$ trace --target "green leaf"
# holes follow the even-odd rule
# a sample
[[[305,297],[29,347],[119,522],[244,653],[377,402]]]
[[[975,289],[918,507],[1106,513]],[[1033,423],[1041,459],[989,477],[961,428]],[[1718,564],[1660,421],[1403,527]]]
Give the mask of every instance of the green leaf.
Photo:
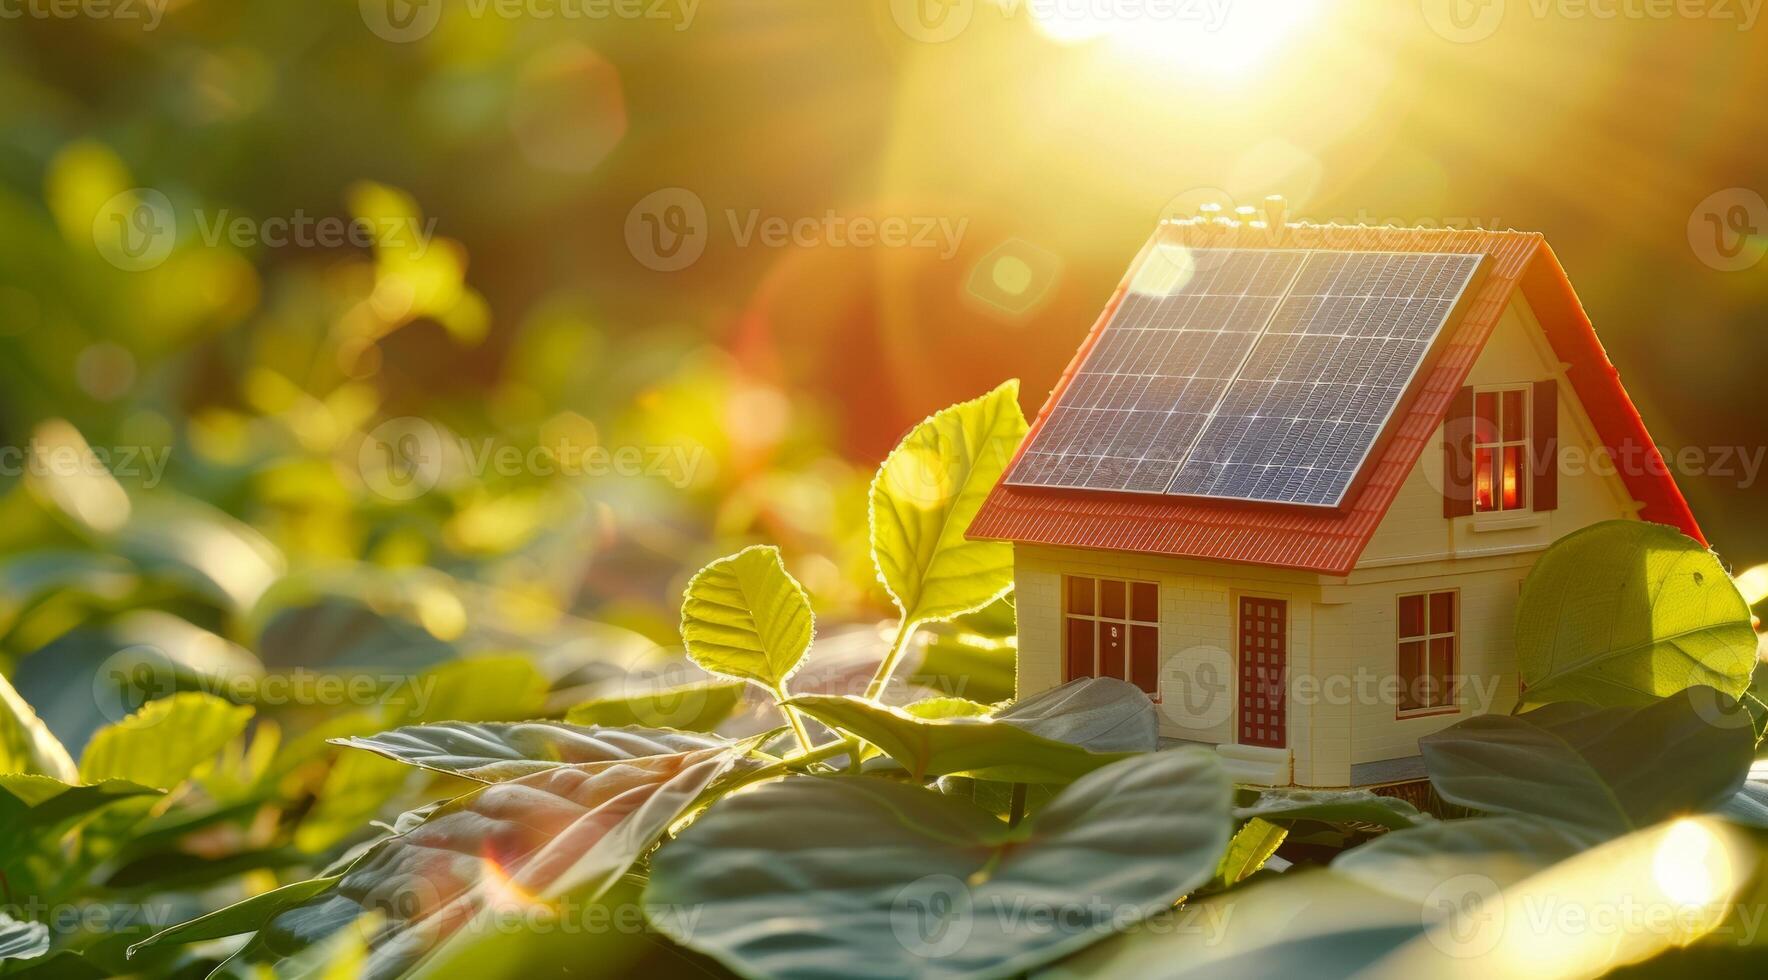
[[[1768,831],[1768,760],[1757,760],[1752,765],[1745,782],[1734,796],[1720,804],[1714,812],[1734,822]]]
[[[0,637],[17,625],[21,613],[60,593],[71,593],[85,599],[106,603],[122,602],[137,583],[131,564],[115,556],[84,551],[46,550],[19,554],[0,562]]]
[[[991,714],[992,710],[991,706],[963,698],[942,696],[926,698],[903,706],[903,711],[915,717],[928,720],[934,720],[954,718],[984,718]]]
[[[0,911],[0,960],[22,960],[38,957],[49,951],[50,939],[47,926],[37,922],[21,922]]]
[[[1152,752],[1158,747],[1158,720],[1152,701],[1136,685],[1110,678],[1081,678],[1015,702],[995,714],[995,718],[1045,738],[1081,746],[1097,752]]]
[[[147,575],[172,581],[204,595],[238,614],[246,614],[287,566],[279,550],[260,533],[217,508],[193,499],[161,496],[137,500],[125,525],[103,541],[105,549],[134,561]]]
[[[64,823],[87,815],[120,800],[147,795],[160,795],[160,790],[121,780],[106,780],[92,784],[70,784],[45,776],[25,774],[0,774],[0,790],[23,806],[23,810],[15,819],[15,829],[23,831],[57,827]],[[7,830],[0,830],[0,841],[5,839]]]
[[[1400,830],[1431,819],[1405,801],[1364,790],[1300,790],[1272,789],[1258,792],[1254,798],[1235,810],[1236,819],[1260,818],[1272,821],[1312,820],[1330,823],[1356,823],[1373,824]]]
[[[1527,816],[1512,815],[1433,822],[1383,835],[1342,853],[1332,861],[1332,869],[1374,889],[1421,903],[1445,882],[1464,874],[1478,874],[1501,888],[1520,881],[1601,842],[1605,836],[1556,821]]]
[[[387,700],[385,712],[388,726],[444,721],[492,721],[519,720],[537,716],[543,711],[548,682],[531,657],[513,654],[475,657],[439,664],[419,674],[410,685],[401,685]]]
[[[1184,748],[1132,757],[1079,779],[1036,815],[1012,829],[971,804],[909,784],[872,777],[796,777],[728,797],[703,815],[653,859],[645,911],[657,930],[747,976],[1005,976],[1032,969],[1162,910],[1213,876],[1231,835],[1231,785],[1212,750]]]
[[[1745,926],[1735,904],[1761,862],[1748,834],[1708,816],[1663,823],[1610,840],[1506,885],[1478,866],[1439,880],[1424,901],[1407,903],[1426,916],[1428,934],[1411,941],[1381,962],[1380,976],[1489,978],[1544,972],[1557,976],[1597,976],[1695,942],[1731,917],[1734,932],[1713,934],[1714,945],[1735,948],[1757,933]]]
[[[103,886],[114,893],[158,894],[176,891],[195,892],[252,872],[271,872],[311,864],[310,856],[290,846],[283,845],[258,848],[247,846],[215,856],[188,853],[182,850],[159,850],[117,860],[113,871],[101,877]]]
[[[1479,715],[1419,740],[1432,785],[1445,800],[1479,810],[1537,816],[1608,835],[1624,833],[1679,814],[1706,810],[1735,795],[1749,768],[1755,740],[1745,714],[1734,708],[1729,715],[1719,713],[1717,696],[1709,689],[1697,689],[1641,707],[1596,708],[1578,703],[1554,703],[1517,716]]]
[[[444,723],[402,728],[372,736],[336,739],[337,744],[364,749],[403,763],[483,782],[503,782],[561,766],[628,760],[648,756],[670,755],[729,745],[729,741],[717,736],[641,728],[596,728],[553,722],[498,723]]]
[[[693,578],[686,589],[681,631],[689,657],[705,670],[725,676],[751,680],[771,691],[778,691],[800,664],[813,639],[814,622],[809,599],[801,585],[787,571],[778,549],[770,546],[754,546],[706,565]]]
[[[741,703],[746,684],[741,681],[712,680],[704,683],[687,684],[586,700],[570,708],[566,714],[566,721],[574,724],[616,727],[625,726],[667,727],[687,731],[710,731],[734,714]]]
[[[73,950],[61,949],[27,962],[20,962],[4,974],[10,980],[107,980],[115,974],[100,968],[87,956]]]
[[[833,727],[840,728],[873,744],[920,780],[930,776],[959,775],[1010,782],[1066,782],[1126,757],[1123,753],[1099,753],[1071,744],[1042,737],[1000,718],[954,717],[932,719],[919,717],[904,710],[853,696],[803,695],[786,703]]]
[[[1756,740],[1759,746],[1768,735],[1768,661],[1759,660],[1752,672],[1750,685],[1740,699],[1750,715]]]
[[[1024,796],[1020,803],[1023,808],[1023,816],[1039,812],[1053,800],[1057,792],[1064,788],[1063,784],[1017,783],[975,779],[957,776],[946,776],[938,779],[932,785],[939,793],[969,801],[1003,820],[1008,819],[1014,808],[1015,790],[1023,786]]]
[[[250,707],[236,705],[209,694],[186,692],[151,702],[122,721],[98,730],[84,750],[80,766],[80,778],[87,783],[117,778],[161,789],[171,789],[192,775],[200,765],[211,759],[244,730],[253,713]]]
[[[397,976],[418,967],[432,955],[448,955],[447,944],[495,931],[513,896],[537,903],[567,891],[588,902],[612,887],[713,782],[735,765],[743,750],[740,742],[607,762],[558,766],[486,786],[434,809],[417,827],[374,845],[341,876],[334,888],[275,915],[254,940],[252,956],[287,955],[356,923],[367,913],[385,916],[386,928],[374,936],[361,975],[372,980]]]
[[[67,751],[38,717],[35,712],[4,676],[0,676],[0,771],[15,773],[32,773],[51,777],[66,782],[78,782],[77,769]]]
[[[484,656],[446,663],[419,674],[385,705],[383,727],[390,729],[405,725],[454,720],[473,722],[530,718],[543,713],[548,682],[531,660],[522,656]],[[310,852],[322,851],[361,830],[386,802],[408,784],[412,770],[386,759],[357,752],[341,756],[329,771],[315,807],[296,828],[296,845]]]
[[[908,680],[928,689],[964,696],[981,702],[990,703],[1011,699],[1015,693],[1017,640],[1015,612],[1010,595],[974,613],[961,616],[949,622],[930,625],[923,634],[925,638],[918,664]]]
[[[367,938],[385,928],[383,918],[370,913],[356,923],[356,928],[341,930],[279,963],[276,972],[279,980],[355,980],[362,975],[369,954]]]
[[[1199,980],[1250,977],[1360,977],[1375,963],[1423,931],[1424,924],[1419,903],[1397,899],[1368,889],[1349,879],[1320,870],[1297,871],[1191,903],[1141,928],[1110,939],[1035,976],[1036,980],[1144,980],[1148,978]]]
[[[947,408],[919,424],[887,457],[870,486],[871,553],[881,581],[902,612],[904,629],[945,620],[983,608],[1011,591],[1013,552],[1009,543],[967,540],[967,528],[1010,461],[1028,428],[1018,403],[1018,382],[1014,379],[979,398]]]
[[[279,912],[293,907],[327,891],[340,880],[341,876],[330,876],[296,882],[271,890],[160,931],[128,948],[128,955],[132,957],[142,950],[161,946],[189,944],[223,938],[257,930],[267,923]]]
[[[379,756],[359,753],[341,755],[327,772],[313,809],[304,816],[295,831],[294,842],[297,847],[310,853],[319,853],[360,832],[391,798],[405,790],[413,781],[413,769]]]
[[[1533,703],[1581,701],[1601,706],[1635,705],[1697,686],[1712,687],[1736,699],[1747,688],[1756,659],[1756,641],[1746,603],[1716,557],[1696,542],[1667,526],[1634,521],[1610,521],[1587,527],[1560,540],[1539,558],[1524,584],[1516,618],[1516,652],[1527,699]]]
[[[1288,834],[1284,827],[1258,818],[1253,818],[1244,823],[1236,832],[1218,865],[1216,873],[1209,886],[1209,890],[1219,890],[1231,887],[1260,870],[1276,852]]]

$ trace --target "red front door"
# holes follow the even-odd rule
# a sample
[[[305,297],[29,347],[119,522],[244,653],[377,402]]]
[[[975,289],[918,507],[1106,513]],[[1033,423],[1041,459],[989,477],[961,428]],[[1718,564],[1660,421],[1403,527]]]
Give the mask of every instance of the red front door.
[[[1239,609],[1239,744],[1286,748],[1286,698],[1287,604],[1285,600],[1242,596]]]

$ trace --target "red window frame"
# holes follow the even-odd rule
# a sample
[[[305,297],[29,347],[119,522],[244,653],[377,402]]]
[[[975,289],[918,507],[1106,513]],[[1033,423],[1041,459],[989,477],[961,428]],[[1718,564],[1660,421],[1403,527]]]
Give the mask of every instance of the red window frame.
[[[1159,586],[1154,582],[1066,574],[1063,578],[1063,681],[1084,677],[1114,677],[1136,684],[1153,700],[1159,702]]]
[[[1399,681],[1396,715],[1403,718],[1458,712],[1458,686],[1455,673],[1459,650],[1459,592],[1452,589],[1403,594],[1397,597],[1396,616],[1396,675]]]

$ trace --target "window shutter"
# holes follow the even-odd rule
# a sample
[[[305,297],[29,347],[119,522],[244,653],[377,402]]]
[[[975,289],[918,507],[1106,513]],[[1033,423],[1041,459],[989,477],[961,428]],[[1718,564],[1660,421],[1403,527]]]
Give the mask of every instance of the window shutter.
[[[1472,387],[1462,387],[1452,401],[1444,423],[1444,458],[1443,462],[1444,494],[1444,517],[1451,518],[1473,514],[1473,480],[1474,396]]]
[[[1557,385],[1555,380],[1535,382],[1533,389],[1531,439],[1532,483],[1533,510],[1538,511],[1556,510],[1558,474]]]

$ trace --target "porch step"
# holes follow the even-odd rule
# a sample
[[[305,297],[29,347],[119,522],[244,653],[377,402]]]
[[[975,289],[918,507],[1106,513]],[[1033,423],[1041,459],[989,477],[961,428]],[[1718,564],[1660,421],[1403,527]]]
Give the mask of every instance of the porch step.
[[[1231,779],[1240,784],[1259,786],[1286,786],[1292,783],[1292,757],[1289,749],[1233,744],[1220,744],[1215,747]]]

